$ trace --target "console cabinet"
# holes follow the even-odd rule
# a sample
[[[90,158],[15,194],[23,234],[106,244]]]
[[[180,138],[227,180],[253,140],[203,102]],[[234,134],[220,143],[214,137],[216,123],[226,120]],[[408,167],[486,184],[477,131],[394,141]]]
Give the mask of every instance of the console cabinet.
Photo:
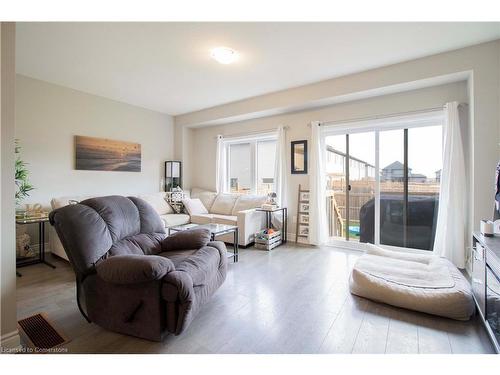
[[[472,264],[472,278],[471,283],[475,301],[479,312],[497,353],[500,353],[500,348],[499,344],[500,340],[500,237],[486,237],[476,231],[473,235]]]

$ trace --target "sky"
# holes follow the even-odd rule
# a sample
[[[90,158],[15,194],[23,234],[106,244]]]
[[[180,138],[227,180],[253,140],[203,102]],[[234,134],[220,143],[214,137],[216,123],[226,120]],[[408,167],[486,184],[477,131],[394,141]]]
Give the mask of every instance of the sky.
[[[430,127],[410,128],[408,131],[408,161],[413,173],[423,174],[430,178],[434,178],[437,170],[441,169],[442,163],[442,126],[428,126]],[[379,134],[380,166],[381,169],[395,161],[399,161],[403,164],[404,158],[403,142],[404,144],[403,129],[398,130],[382,131]],[[354,133],[349,136],[350,144],[350,155],[374,165],[375,165],[375,131],[363,133]],[[345,135],[339,135],[326,137],[326,143],[330,145],[341,152],[345,152]]]

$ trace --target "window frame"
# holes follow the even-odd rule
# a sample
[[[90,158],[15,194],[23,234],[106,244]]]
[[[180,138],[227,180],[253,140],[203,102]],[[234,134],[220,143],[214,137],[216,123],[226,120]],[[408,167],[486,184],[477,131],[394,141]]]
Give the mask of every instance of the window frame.
[[[258,175],[258,153],[257,151],[259,142],[274,141],[277,145],[277,137],[276,133],[261,133],[263,134],[248,136],[225,139],[224,141],[224,150],[226,159],[225,174],[226,178],[224,189],[224,193],[231,193],[231,177],[230,173],[231,159],[231,154],[230,150],[232,145],[246,144],[250,144],[250,178],[251,184],[249,194],[257,194],[257,189],[258,183],[257,179]]]

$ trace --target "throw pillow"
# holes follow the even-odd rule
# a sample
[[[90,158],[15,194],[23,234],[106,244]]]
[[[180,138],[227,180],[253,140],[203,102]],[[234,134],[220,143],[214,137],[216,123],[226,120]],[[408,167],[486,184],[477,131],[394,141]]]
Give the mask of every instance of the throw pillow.
[[[209,213],[208,212],[206,208],[203,204],[200,199],[194,198],[196,199],[184,199],[182,202],[186,211],[187,211],[189,215],[205,214]]]
[[[155,193],[151,194],[138,195],[137,197],[145,201],[151,205],[159,215],[171,214],[174,213],[172,208],[166,201],[164,197],[164,193]]]
[[[198,188],[192,188],[191,191],[190,198],[199,198],[208,211],[210,211],[213,203],[214,202],[217,195],[217,193],[212,191],[209,191]]]
[[[238,194],[226,194],[220,193],[222,194],[218,194],[210,210],[211,213],[223,215],[231,215],[235,203],[239,196]]]

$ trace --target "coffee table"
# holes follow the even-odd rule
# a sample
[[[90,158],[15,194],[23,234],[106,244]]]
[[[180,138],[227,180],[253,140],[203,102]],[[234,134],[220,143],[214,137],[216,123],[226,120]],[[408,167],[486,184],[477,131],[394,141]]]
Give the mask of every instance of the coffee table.
[[[209,223],[211,224],[186,224],[175,226],[168,228],[168,233],[169,235],[173,232],[183,231],[196,228],[205,228],[210,230],[212,242],[218,236],[226,234],[233,233],[233,252],[228,252],[228,258],[233,258],[233,262],[238,262],[238,255],[239,251],[238,240],[238,227],[233,225],[219,224]]]

